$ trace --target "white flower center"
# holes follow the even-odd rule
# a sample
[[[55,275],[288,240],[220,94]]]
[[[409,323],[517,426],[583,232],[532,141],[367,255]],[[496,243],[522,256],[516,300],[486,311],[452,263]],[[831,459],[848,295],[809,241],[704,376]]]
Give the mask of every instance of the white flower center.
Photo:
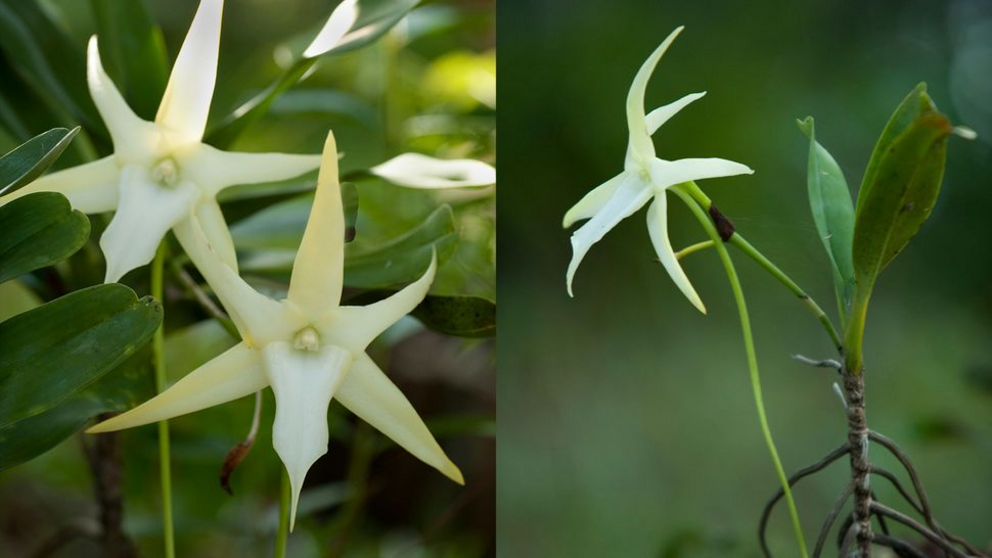
[[[307,327],[297,332],[294,338],[294,348],[298,350],[316,351],[319,350],[319,336],[316,330],[312,327]]]
[[[155,181],[164,186],[172,187],[177,183],[179,176],[179,167],[172,158],[167,158],[160,161],[151,171],[151,178]]]

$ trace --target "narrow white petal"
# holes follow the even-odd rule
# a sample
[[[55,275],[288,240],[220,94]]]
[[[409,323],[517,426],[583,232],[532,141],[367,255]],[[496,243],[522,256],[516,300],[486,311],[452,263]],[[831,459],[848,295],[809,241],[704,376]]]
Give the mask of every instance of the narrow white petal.
[[[638,173],[624,173],[620,176],[624,178],[617,187],[613,194],[598,213],[572,234],[571,240],[573,254],[566,276],[567,289],[570,296],[574,296],[572,290],[572,282],[576,271],[588,250],[622,220],[637,211],[651,198],[652,190],[643,181]]]
[[[368,355],[361,353],[355,360],[347,376],[339,388],[336,397],[339,402],[357,416],[377,429],[419,459],[433,467],[458,484],[464,484],[464,479],[460,470],[446,455],[409,401]]]
[[[409,313],[426,297],[435,276],[437,264],[435,253],[426,272],[421,278],[389,297],[367,306],[342,306],[333,310],[325,317],[321,319],[319,325],[322,330],[328,332],[335,342],[356,353],[363,352],[367,345],[390,326]]]
[[[151,261],[161,240],[172,226],[190,214],[199,194],[198,188],[189,183],[181,183],[171,187],[161,186],[150,179],[145,168],[129,165],[123,169],[119,187],[119,198],[117,211],[100,240],[100,245],[107,261],[106,283],[116,282],[126,273]]]
[[[330,131],[325,143],[314,201],[301,244],[295,259],[287,298],[315,320],[339,304],[342,291],[345,225],[338,172],[338,158],[334,134]]]
[[[657,189],[661,189],[685,182],[704,179],[734,176],[748,174],[753,174],[753,170],[747,166],[736,162],[718,158],[691,158],[669,161],[655,158],[650,164],[650,173],[653,186]]]
[[[295,177],[318,168],[321,162],[321,155],[229,152],[219,150],[206,144],[199,144],[176,159],[185,176],[205,190],[215,194],[228,187],[236,185],[279,181]]]
[[[211,243],[197,217],[193,216],[178,222],[173,230],[178,240],[220,300],[222,305],[233,321],[249,347],[255,347],[278,335],[284,329],[292,331],[297,324],[286,324],[287,315],[283,305],[256,291],[241,278],[238,273],[224,262],[224,258]]]
[[[328,344],[315,351],[295,350],[289,342],[281,341],[267,344],[262,350],[266,373],[275,396],[276,410],[272,436],[274,448],[286,467],[291,482],[292,492],[290,519],[290,531],[294,526],[299,497],[308,470],[316,460],[327,452],[328,438],[327,412],[329,403],[348,370],[353,357],[348,351]]]
[[[476,186],[484,186],[496,184],[496,171],[492,166],[477,160],[463,159],[443,160],[416,153],[404,153],[370,169],[371,173],[397,185],[422,189],[437,189]]]
[[[660,127],[684,108],[691,103],[705,96],[706,92],[700,92],[687,95],[669,104],[657,108],[647,115],[646,120],[647,128],[649,135],[653,135]]]
[[[103,68],[98,46],[97,36],[90,37],[87,53],[87,81],[91,96],[112,138],[116,155],[125,159],[143,162],[150,157],[158,142],[158,135],[153,124],[143,120],[133,112]]]
[[[216,80],[223,6],[223,0],[201,0],[185,40],[176,59],[167,87],[156,116],[156,122],[169,130],[178,143],[196,143],[202,139],[206,125]]]
[[[57,192],[65,195],[74,208],[86,213],[99,213],[116,209],[118,200],[118,185],[122,176],[113,155],[89,163],[55,172],[44,176],[6,196],[0,198],[0,206],[20,197],[37,192]]]
[[[129,411],[87,429],[88,434],[115,431],[169,419],[228,402],[258,391],[269,385],[262,364],[261,354],[240,343],[201,366],[152,399]]]
[[[644,104],[647,84],[658,62],[678,35],[684,28],[680,26],[671,33],[648,58],[639,70],[634,79],[628,94],[626,105],[626,111],[630,136],[628,148],[632,155],[646,161],[655,156],[654,146],[648,132]]]
[[[577,221],[591,218],[605,205],[616,190],[625,175],[621,173],[587,193],[581,200],[568,210],[563,220],[563,228],[568,228]]]
[[[193,247],[189,249],[183,245],[194,265],[199,269],[204,266],[204,253],[202,240],[205,240],[214,253],[209,256],[211,260],[219,257],[223,263],[236,272],[238,271],[238,265],[236,251],[231,234],[219,205],[215,198],[202,199],[197,206],[194,215],[203,233],[202,237],[197,236],[199,247]],[[185,235],[180,242],[182,243],[189,235]]]
[[[329,18],[316,37],[303,53],[304,58],[310,58],[324,54],[339,44],[341,40],[353,26],[357,19],[359,11],[356,0],[343,0],[333,11]]]
[[[650,237],[658,257],[675,284],[696,308],[702,313],[706,313],[705,307],[680,265],[676,257],[669,238],[667,227],[667,205],[666,194],[663,190],[657,194],[654,201],[650,206],[647,215],[647,221]]]

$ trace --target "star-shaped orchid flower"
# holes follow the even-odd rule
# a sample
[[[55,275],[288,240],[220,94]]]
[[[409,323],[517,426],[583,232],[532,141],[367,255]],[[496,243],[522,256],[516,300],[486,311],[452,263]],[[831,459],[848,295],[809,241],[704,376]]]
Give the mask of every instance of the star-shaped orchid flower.
[[[623,172],[591,191],[566,213],[563,223],[565,229],[581,219],[591,219],[572,234],[573,256],[567,272],[567,288],[571,297],[574,274],[588,250],[622,220],[640,209],[653,197],[654,201],[648,211],[647,220],[651,241],[662,264],[681,291],[704,314],[705,307],[680,266],[670,243],[667,227],[667,204],[665,191],[670,187],[689,181],[754,173],[750,168],[742,164],[720,158],[692,158],[669,161],[657,157],[651,135],[669,119],[690,103],[702,97],[705,93],[690,94],[670,104],[658,108],[645,115],[644,100],[647,83],[655,67],[670,45],[684,28],[679,27],[669,35],[644,63],[636,75],[627,97],[626,113],[629,130],[629,142]]]
[[[154,122],[143,121],[131,110],[102,67],[96,36],[89,39],[87,81],[92,98],[111,135],[115,154],[90,163],[51,174],[5,198],[0,203],[37,191],[56,191],[65,195],[76,208],[87,213],[117,211],[99,242],[107,261],[106,282],[118,281],[126,272],[150,262],[162,238],[170,228],[187,223],[191,215],[197,215],[211,244],[221,253],[223,260],[236,269],[234,246],[216,200],[217,193],[230,186],[287,179],[315,169],[320,164],[320,155],[225,152],[202,143],[217,74],[223,0],[202,0],[174,66]],[[178,236],[187,252],[196,253],[187,243],[197,240],[189,234]]]
[[[433,259],[426,273],[418,280],[388,298],[364,307],[338,305],[342,290],[345,225],[339,185],[337,152],[333,134],[328,134],[313,207],[293,269],[287,298],[277,302],[255,291],[218,257],[209,253],[212,247],[206,242],[195,245],[208,253],[198,255],[205,265],[200,269],[239,328],[244,341],[191,373],[159,395],[136,408],[91,428],[88,432],[107,432],[164,420],[236,399],[271,385],[275,395],[277,407],[273,429],[273,446],[288,470],[292,488],[291,529],[304,479],[311,465],[328,450],[327,409],[332,398],[394,440],[399,445],[461,485],[464,477],[443,451],[407,399],[364,351],[371,341],[392,324],[414,309],[425,297],[435,275],[436,263]],[[195,218],[191,220],[194,235],[198,224]]]

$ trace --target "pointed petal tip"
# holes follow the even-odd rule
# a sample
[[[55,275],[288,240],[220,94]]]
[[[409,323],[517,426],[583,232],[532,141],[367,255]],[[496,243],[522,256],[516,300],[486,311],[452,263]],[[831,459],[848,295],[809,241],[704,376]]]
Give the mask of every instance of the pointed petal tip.
[[[439,469],[445,476],[460,486],[465,486],[465,481],[464,476],[460,469],[451,461],[448,459],[443,469]]]

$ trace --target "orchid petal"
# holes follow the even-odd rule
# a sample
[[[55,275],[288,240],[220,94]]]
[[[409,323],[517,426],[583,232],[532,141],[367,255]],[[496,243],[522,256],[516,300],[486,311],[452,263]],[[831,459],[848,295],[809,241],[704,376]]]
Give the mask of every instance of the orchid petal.
[[[569,296],[574,296],[572,289],[572,282],[577,269],[589,249],[602,238],[623,219],[637,211],[651,198],[652,190],[643,181],[638,174],[624,172],[622,180],[612,195],[599,212],[586,223],[572,234],[571,240],[573,255],[567,273],[566,280]]]
[[[73,207],[85,213],[98,213],[112,210],[117,206],[119,185],[121,173],[112,155],[92,162],[59,171],[46,175],[0,199],[0,206],[30,193],[51,191],[63,194],[70,202]]]
[[[170,228],[189,214],[199,194],[197,188],[189,183],[181,183],[172,187],[164,187],[152,181],[143,167],[128,165],[123,169],[119,187],[119,199],[116,213],[99,241],[107,262],[106,282],[116,282],[126,273],[151,261],[159,244]]]
[[[195,216],[184,220],[175,226],[174,231],[177,238],[221,302],[248,346],[255,347],[278,335],[279,327],[287,320],[283,305],[259,293],[244,281],[232,268],[225,264],[222,256],[210,242],[199,220]]]
[[[103,68],[98,46],[98,38],[94,35],[89,40],[87,52],[87,81],[91,96],[112,138],[116,155],[126,159],[142,159],[147,158],[156,145],[158,137],[153,124],[143,120],[133,112]]]
[[[326,453],[329,438],[327,420],[328,405],[351,364],[352,356],[348,351],[332,345],[325,345],[316,351],[298,350],[285,340],[267,344],[262,350],[265,364],[265,371],[276,398],[276,411],[273,426],[273,446],[286,467],[290,480],[292,492],[290,519],[290,531],[294,526],[299,497],[308,470],[317,459]]]
[[[251,153],[222,151],[205,144],[199,144],[178,158],[178,164],[191,180],[207,191],[215,194],[228,187],[236,185],[279,181],[295,177],[318,168],[322,158],[318,155],[311,155],[272,153]]]
[[[650,165],[650,173],[653,187],[661,189],[685,182],[711,178],[727,177],[753,173],[754,171],[746,165],[720,158],[690,158],[673,161],[667,161],[655,158]]]
[[[212,259],[219,257],[221,261],[237,273],[238,267],[236,251],[231,234],[218,203],[214,198],[202,199],[196,208],[194,215],[203,233],[202,237],[197,235],[198,240],[206,239],[206,243],[215,252],[208,257]],[[185,244],[183,246],[193,263],[198,269],[208,264],[203,263],[205,253],[203,247],[188,249]],[[189,235],[184,235],[181,244]]]
[[[195,370],[158,395],[129,411],[87,429],[87,433],[102,433],[134,427],[169,419],[231,401],[259,391],[269,384],[263,369],[261,355],[256,351],[250,349],[243,343],[239,343]]]
[[[216,80],[223,6],[223,0],[201,0],[184,42],[177,57],[155,121],[175,134],[174,139],[178,144],[199,143],[205,130]]]
[[[695,93],[689,94],[673,102],[655,109],[646,116],[646,123],[648,134],[653,135],[660,127],[684,108],[691,103],[705,96],[706,92]]]
[[[348,32],[357,21],[358,13],[357,0],[343,0],[334,10],[316,37],[303,53],[304,58],[312,58],[323,54],[334,48]]]
[[[464,479],[460,470],[447,456],[430,432],[410,402],[368,355],[362,353],[356,358],[336,395],[336,399],[345,407],[360,418],[374,427],[419,459],[433,467],[458,484],[464,484]]]
[[[412,311],[426,297],[434,278],[437,266],[436,254],[432,254],[432,260],[427,270],[422,277],[389,297],[367,306],[341,306],[329,313],[319,324],[323,330],[329,331],[332,337],[341,344],[356,353],[363,351],[367,345],[390,326]]]
[[[627,97],[626,110],[629,132],[629,152],[635,157],[646,161],[655,156],[654,146],[648,131],[644,106],[646,86],[657,64],[674,40],[684,28],[680,26],[672,32],[648,58],[640,68],[633,81]]]
[[[302,241],[295,259],[287,298],[314,319],[338,306],[342,292],[345,226],[338,172],[338,159],[335,139],[332,132],[327,135],[313,204]]]
[[[443,160],[416,153],[404,153],[370,169],[371,173],[397,185],[422,189],[437,189],[476,186],[485,186],[494,184],[496,180],[496,171],[491,165],[471,159],[463,159]]]
[[[563,220],[563,228],[568,228],[577,221],[593,217],[609,200],[621,182],[625,175],[621,173],[587,193],[586,195],[567,212]]]
[[[705,307],[680,265],[672,247],[667,230],[667,206],[666,193],[662,191],[657,194],[647,213],[647,221],[650,237],[658,257],[675,284],[696,308],[705,315],[707,313]]]

